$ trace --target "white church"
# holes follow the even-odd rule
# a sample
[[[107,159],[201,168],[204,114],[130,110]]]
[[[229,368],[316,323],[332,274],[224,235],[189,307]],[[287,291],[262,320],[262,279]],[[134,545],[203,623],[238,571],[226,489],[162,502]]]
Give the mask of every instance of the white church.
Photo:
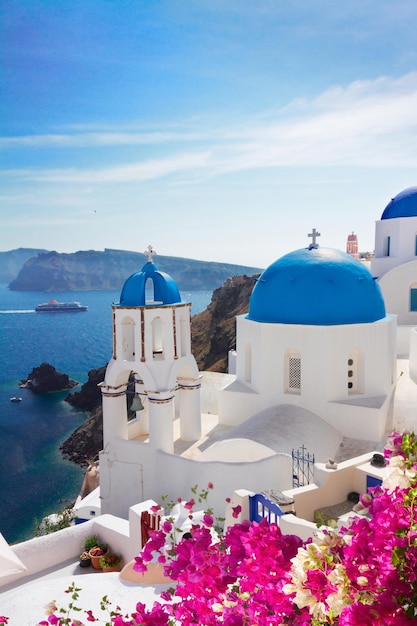
[[[105,512],[125,518],[131,505],[166,494],[173,499],[196,485],[203,488],[211,481],[214,485],[215,510],[223,511],[225,498],[242,486],[254,492],[291,489],[293,477],[291,451],[301,446],[315,454],[315,460],[323,463],[354,442],[364,451],[378,449],[395,423],[395,407],[399,390],[398,356],[410,355],[410,376],[417,375],[417,287],[417,187],[403,191],[391,201],[376,224],[375,254],[370,271],[355,255],[319,246],[320,233],[313,229],[306,248],[289,253],[271,264],[255,282],[247,314],[236,319],[236,352],[231,357],[233,374],[199,373],[191,348],[191,304],[182,302],[175,280],[157,269],[152,248],[147,248],[148,259],[143,268],[125,281],[118,304],[113,304],[113,354],[101,386],[103,406],[103,449],[100,454],[99,500],[94,492],[77,506],[81,518]],[[134,402],[137,417],[128,420],[128,381],[133,375],[135,383]],[[413,411],[417,384],[408,393],[410,405],[406,410]]]
[[[217,516],[225,516],[225,526],[247,519],[277,521],[283,533],[291,533],[307,539],[317,531],[316,521],[329,518],[344,526],[356,511],[352,498],[387,477],[381,451],[391,430],[417,429],[417,187],[405,190],[392,199],[376,224],[375,253],[370,270],[359,258],[356,236],[348,237],[347,253],[319,246],[319,233],[313,228],[306,248],[288,253],[270,265],[254,284],[247,314],[236,319],[236,349],[230,356],[230,373],[199,372],[191,350],[191,304],[183,302],[174,279],[158,270],[150,246],[144,268],[126,280],[118,304],[113,304],[113,354],[102,383],[104,445],[100,455],[100,486],[75,505],[75,513],[83,523],[9,547],[0,533],[0,585],[3,611],[14,618],[13,624],[29,623],[34,607],[49,603],[52,596],[66,606],[65,589],[75,581],[86,592],[84,608],[91,608],[91,598],[106,595],[134,608],[138,599],[150,607],[164,588],[161,565],[155,562],[144,578],[133,571],[133,560],[148,536],[143,519],[164,496],[174,501],[213,484],[208,503]],[[97,577],[96,573],[79,576],[78,554],[87,536],[97,534],[124,558],[123,572]],[[291,450],[302,447],[315,455],[313,481],[295,485]],[[176,527],[186,531],[192,523],[184,506],[177,503]],[[270,519],[277,493],[291,501]],[[239,504],[238,520],[231,512]],[[133,398],[134,419],[128,410]]]

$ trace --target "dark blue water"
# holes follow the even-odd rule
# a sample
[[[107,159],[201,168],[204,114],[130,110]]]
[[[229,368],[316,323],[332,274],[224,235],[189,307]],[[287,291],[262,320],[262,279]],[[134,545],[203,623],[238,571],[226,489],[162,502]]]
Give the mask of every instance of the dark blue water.
[[[73,292],[54,294],[38,292],[13,292],[0,285],[0,531],[9,543],[20,541],[32,536],[37,522],[50,513],[60,510],[77,496],[81,485],[83,470],[76,465],[62,458],[58,446],[84,421],[86,415],[64,402],[66,392],[36,396],[26,389],[19,389],[19,381],[27,377],[33,368],[46,361],[81,384],[87,380],[89,370],[106,364],[111,356],[112,340],[112,322],[111,303],[119,301],[120,291]],[[61,301],[79,301],[89,307],[88,312],[64,313],[34,313],[36,304],[47,301],[53,297]],[[210,301],[212,292],[182,292],[182,300],[192,302],[192,315],[204,310]],[[22,396],[22,402],[14,403],[9,400],[14,396]]]

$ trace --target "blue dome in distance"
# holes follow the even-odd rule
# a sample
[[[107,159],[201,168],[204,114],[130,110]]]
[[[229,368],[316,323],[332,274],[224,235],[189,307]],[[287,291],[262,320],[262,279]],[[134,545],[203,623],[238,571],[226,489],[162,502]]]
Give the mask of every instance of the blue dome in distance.
[[[374,322],[386,316],[385,307],[380,288],[369,271],[358,261],[344,252],[316,246],[294,251],[280,258],[266,269],[259,278],[254,288],[250,299],[248,319],[258,322],[309,325],[336,325]]]
[[[173,278],[167,274],[158,270],[151,257],[155,253],[150,246],[144,254],[148,254],[148,261],[143,267],[141,271],[133,274],[125,281],[120,298],[120,306],[131,306],[129,307],[164,305],[179,303],[181,302],[181,297],[177,286]],[[153,301],[146,301],[146,287],[153,287]]]
[[[381,220],[388,219],[392,219],[402,217],[417,217],[417,187],[415,186],[404,190],[391,199],[382,214]]]

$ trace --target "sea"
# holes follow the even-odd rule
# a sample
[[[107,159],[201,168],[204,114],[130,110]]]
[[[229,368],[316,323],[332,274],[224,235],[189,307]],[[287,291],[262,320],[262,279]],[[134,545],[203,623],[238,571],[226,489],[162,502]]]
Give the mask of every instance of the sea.
[[[33,537],[43,517],[62,510],[74,501],[80,490],[85,469],[63,458],[59,448],[62,442],[87,418],[86,414],[70,406],[65,400],[67,392],[34,395],[29,389],[18,388],[20,381],[27,378],[34,367],[46,362],[82,385],[87,379],[89,370],[105,365],[111,357],[112,343],[112,315],[111,304],[119,301],[120,291],[77,291],[54,293],[10,291],[5,283],[0,286],[0,531],[9,543],[19,542]],[[35,313],[35,306],[53,298],[59,301],[78,301],[88,306],[88,312],[46,313]],[[181,292],[182,302],[192,302],[192,315],[199,313],[210,304],[212,291]],[[12,402],[11,397],[22,397],[22,402]]]

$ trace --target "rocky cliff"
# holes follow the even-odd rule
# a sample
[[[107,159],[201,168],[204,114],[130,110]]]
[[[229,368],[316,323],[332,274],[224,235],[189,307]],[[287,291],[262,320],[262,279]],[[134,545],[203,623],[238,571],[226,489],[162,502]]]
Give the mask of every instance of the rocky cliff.
[[[125,281],[131,274],[141,270],[147,259],[143,253],[106,249],[102,251],[84,251],[68,254],[48,252],[29,259],[24,265],[15,279],[10,282],[9,289],[19,291],[40,291],[53,292],[79,290],[121,289]],[[201,261],[177,257],[159,256],[155,260],[159,270],[169,273],[175,280],[180,290],[211,290],[220,286],[227,277],[260,271],[259,269],[238,265]]]
[[[99,451],[103,449],[103,436],[102,413],[101,407],[100,407],[91,412],[89,416],[82,425],[75,430],[70,436],[60,447],[60,449],[64,457],[82,466],[91,461],[98,459]]]
[[[106,366],[95,369],[89,371],[87,382],[82,386],[81,390],[68,395],[66,399],[71,405],[89,413],[89,416],[84,423],[79,426],[61,446],[60,448],[64,456],[74,462],[83,465],[88,461],[97,459],[99,451],[103,448],[103,432],[101,398],[101,392],[98,386],[104,379]]]
[[[93,411],[101,406],[101,392],[98,386],[104,379],[106,367],[106,365],[89,371],[87,382],[83,384],[81,390],[71,393],[66,397],[66,401],[70,404],[84,411],[89,412]]]
[[[200,371],[207,371],[227,372],[228,352],[236,347],[236,316],[247,313],[250,295],[255,284],[255,276],[249,277],[245,275],[228,278],[222,286],[214,291],[211,302],[205,311],[203,311],[192,318],[192,349]]]
[[[245,275],[228,278],[222,286],[214,291],[211,302],[206,310],[192,317],[192,349],[200,371],[209,371],[227,372],[228,351],[234,349],[236,340],[235,323],[236,316],[247,312],[250,295],[255,283],[255,276],[249,277]],[[98,384],[104,380],[105,366],[89,371],[88,380],[79,391],[69,394],[66,399],[70,404],[90,413],[89,418],[62,444],[61,449],[65,456],[75,462],[82,464],[87,460],[93,460],[98,457],[98,453],[102,448],[102,424],[101,393]]]
[[[21,248],[9,251],[0,252],[0,283],[8,283],[16,277],[26,262],[31,258],[36,256],[41,253],[45,253],[47,250],[27,248]]]

